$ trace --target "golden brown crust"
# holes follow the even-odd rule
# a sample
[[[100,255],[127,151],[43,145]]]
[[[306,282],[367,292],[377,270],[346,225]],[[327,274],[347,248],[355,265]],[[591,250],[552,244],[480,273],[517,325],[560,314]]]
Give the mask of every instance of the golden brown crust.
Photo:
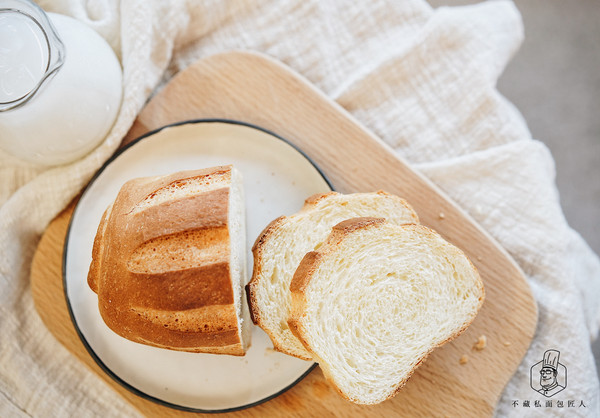
[[[157,347],[176,351],[180,351],[196,353],[205,353],[225,355],[241,356],[245,356],[245,352],[240,344],[235,344],[224,346],[210,347],[204,346],[200,348],[187,348],[181,349],[176,347],[168,346],[164,346],[141,339],[137,342],[148,345],[156,346]]]
[[[319,193],[312,195],[305,199],[304,208],[303,206],[302,210],[307,210],[309,207],[314,206],[319,202],[332,196],[335,196],[340,194],[338,192],[330,191],[332,192],[320,193]]]
[[[119,209],[124,209],[117,214],[122,217],[122,224],[132,236],[127,239],[137,242],[145,242],[154,238],[183,232],[187,231],[223,227],[227,225],[228,215],[229,188],[221,188],[190,197],[176,199],[167,201],[135,213],[126,212],[133,202],[120,205]]]
[[[109,214],[103,218],[96,237],[88,279],[89,286],[98,293],[99,310],[105,322],[114,332],[128,339],[150,345],[177,350],[243,355],[244,351],[240,339],[229,265],[230,248],[228,227],[229,189],[231,178],[231,166],[222,166],[209,169],[186,171],[160,177],[133,179],[121,188]],[[218,185],[198,194],[175,198],[167,193],[182,187],[185,182],[201,180],[211,185],[215,178],[221,179]],[[200,265],[193,265],[198,253],[181,254],[190,242],[190,233],[194,241],[194,248],[200,248],[205,257]],[[184,249],[174,253],[172,248]],[[165,198],[157,199],[162,192]]]
[[[228,261],[223,260],[216,263],[178,270],[174,270],[157,273],[134,273],[129,271],[127,275],[128,284],[127,288],[132,290],[126,297],[131,306],[142,306],[149,309],[155,309],[177,311],[181,311],[215,305],[234,305],[234,295],[230,279],[230,270]],[[134,289],[143,289],[143,292],[134,292]]]
[[[347,235],[357,230],[386,222],[384,218],[368,217],[357,217],[359,218],[354,218],[343,221],[335,225],[332,229],[334,232],[344,234],[342,235]]]
[[[315,269],[318,265],[322,256],[320,252],[316,251],[311,251],[304,256],[295,273],[290,284],[290,289],[292,301],[290,313],[287,323],[292,334],[298,339],[308,352],[311,352],[309,344],[305,337],[305,333],[299,330],[302,326],[301,318],[306,309],[306,303],[305,290],[310,280]],[[307,361],[311,358],[305,358]]]
[[[273,232],[287,217],[283,216],[280,216],[269,223],[258,236],[253,245],[252,250],[253,253],[257,251],[262,247],[269,237]]]
[[[316,266],[319,262],[322,255],[322,253],[318,251],[312,251],[305,254],[294,274],[292,280],[290,284],[290,292],[295,293],[304,292],[309,281]]]
[[[306,290],[321,262],[328,253],[333,252],[345,237],[359,229],[368,228],[385,223],[385,219],[377,218],[354,218],[340,222],[334,226],[332,232],[322,246],[317,250],[306,254],[295,273],[290,288],[292,296],[292,308],[287,322],[291,332],[313,356],[314,360],[320,365],[326,379],[335,390],[344,398],[358,404],[369,404],[349,396],[339,388],[332,376],[326,363],[315,353],[306,337],[308,333],[303,324],[303,317],[306,310]],[[485,299],[485,291],[481,279],[478,279],[477,285],[481,293],[477,307],[472,315],[462,326],[459,330],[435,346],[430,348],[425,354],[420,357],[415,366],[404,379],[399,382],[385,399],[377,400],[372,403],[378,403],[393,398],[405,385],[419,365],[425,361],[431,352],[462,334],[473,322]],[[441,238],[436,232],[429,228],[419,224],[405,224],[400,227],[407,229],[418,230],[426,234]],[[475,273],[479,276],[478,271],[461,249],[453,246],[454,251],[466,258]]]
[[[98,288],[97,279],[100,274],[101,270],[102,258],[104,250],[104,236],[107,223],[107,219],[111,211],[112,205],[104,211],[93,243],[92,256],[92,260],[87,279],[89,287],[96,293],[98,293]]]
[[[258,236],[252,248],[253,258],[254,260],[252,278],[245,288],[247,296],[249,310],[251,318],[254,324],[261,326],[261,320],[260,311],[258,307],[255,287],[258,286],[259,277],[261,273],[261,269],[263,256],[263,246],[270,236],[286,218],[284,215],[275,219],[268,224]],[[265,327],[264,329],[270,337],[272,337],[271,333]]]

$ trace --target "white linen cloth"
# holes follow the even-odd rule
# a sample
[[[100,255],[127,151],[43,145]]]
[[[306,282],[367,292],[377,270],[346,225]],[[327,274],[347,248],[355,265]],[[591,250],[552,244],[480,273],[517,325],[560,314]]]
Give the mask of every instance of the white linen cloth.
[[[34,309],[29,284],[30,259],[47,224],[71,200],[116,148],[152,91],[195,60],[218,52],[243,49],[261,51],[283,62],[304,76],[350,112],[450,195],[510,252],[527,275],[539,306],[539,322],[532,346],[498,402],[497,416],[549,415],[600,416],[598,380],[589,341],[597,336],[600,319],[600,262],[579,235],[568,226],[562,214],[555,185],[553,159],[543,143],[533,140],[521,115],[495,88],[496,80],[523,39],[522,21],[514,5],[506,1],[489,2],[474,6],[433,9],[422,0],[386,1],[314,0],[236,1],[46,0],[40,3],[46,10],[70,15],[89,25],[108,41],[121,59],[124,71],[124,99],[118,120],[103,144],[78,162],[49,169],[26,164],[0,153],[0,416],[135,416],[137,412],[69,353],[49,334]],[[536,398],[529,385],[529,370],[550,348],[558,349],[570,375],[563,399],[583,400],[586,407],[565,408],[522,408],[522,401]]]

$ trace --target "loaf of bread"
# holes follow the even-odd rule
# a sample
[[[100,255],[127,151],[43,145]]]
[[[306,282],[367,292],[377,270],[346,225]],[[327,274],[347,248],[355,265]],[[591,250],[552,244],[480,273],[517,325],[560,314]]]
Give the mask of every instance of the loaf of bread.
[[[97,295],[100,313],[107,326],[121,336],[136,342],[172,350],[237,355],[244,355],[249,343],[251,323],[242,293],[245,282],[245,210],[241,175],[231,165],[200,170],[186,171],[164,176],[134,179],[124,184],[111,207],[104,213],[94,242],[92,260],[88,276],[88,284]]]
[[[395,225],[382,219],[372,218],[358,218],[345,221],[335,226],[323,245],[305,255],[295,273],[290,287],[292,302],[288,325],[322,369],[327,378],[342,396],[358,404],[375,404],[392,397],[402,386],[432,350],[459,335],[474,319],[484,300],[484,289],[477,271],[461,250],[447,242],[436,233],[422,225]]]
[[[253,247],[254,263],[252,279],[247,287],[250,309],[253,321],[263,329],[270,337],[276,350],[306,360],[312,360],[312,356],[289,330],[287,320],[290,312],[291,298],[289,287],[295,271],[305,254],[317,248],[326,239],[334,225],[346,219],[364,216],[375,216],[387,218],[391,224],[418,223],[417,214],[402,198],[380,191],[375,193],[358,193],[346,195],[334,192],[316,195],[308,198],[300,212],[288,217],[280,217],[267,226],[257,239]]]

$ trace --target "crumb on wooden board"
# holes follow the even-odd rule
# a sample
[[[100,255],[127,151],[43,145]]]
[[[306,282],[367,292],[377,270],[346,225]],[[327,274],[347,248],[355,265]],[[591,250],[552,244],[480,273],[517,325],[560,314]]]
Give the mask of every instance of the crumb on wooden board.
[[[481,335],[475,343],[473,347],[475,350],[480,351],[484,349],[487,345],[487,339],[485,335]]]

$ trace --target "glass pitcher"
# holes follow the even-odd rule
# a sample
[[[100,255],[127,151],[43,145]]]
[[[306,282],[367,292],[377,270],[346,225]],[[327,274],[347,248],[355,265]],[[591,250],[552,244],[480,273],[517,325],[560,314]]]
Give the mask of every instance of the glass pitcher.
[[[115,121],[122,98],[122,74],[120,65],[113,51],[103,38],[79,21],[66,16],[46,12],[29,0],[0,0],[0,149],[29,162],[46,165],[53,165],[71,162],[88,153],[104,139]]]

